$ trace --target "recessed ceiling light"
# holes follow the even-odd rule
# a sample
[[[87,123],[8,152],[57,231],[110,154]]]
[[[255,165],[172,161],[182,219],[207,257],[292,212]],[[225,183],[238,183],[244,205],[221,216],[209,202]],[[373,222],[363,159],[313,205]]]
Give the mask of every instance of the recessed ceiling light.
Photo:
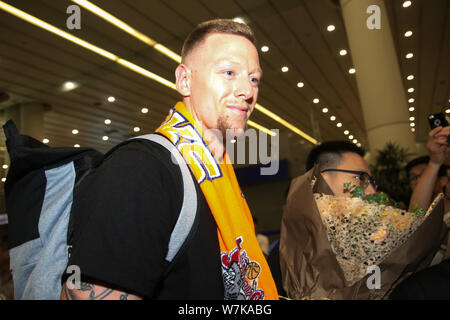
[[[342,127],[342,123],[339,122],[335,125],[338,127]]]
[[[358,141],[357,139],[353,139],[352,142],[356,144]]]
[[[445,113],[449,114],[447,113],[450,113],[450,109],[446,109],[445,112]]]
[[[413,53],[408,53],[408,55],[407,53],[405,57],[408,59],[410,59],[414,56]]]
[[[410,125],[411,127],[415,127],[415,123],[413,122],[411,122]]]
[[[411,117],[410,116],[409,121],[414,121],[415,119],[415,117]]]
[[[412,88],[408,88],[408,92],[411,93],[415,91],[415,89],[411,87]]]
[[[414,107],[410,107],[409,110],[411,112],[412,112],[416,109]]]
[[[404,1],[402,5],[405,9],[406,8],[410,6],[411,6],[412,2],[408,0],[409,1]]]
[[[413,80],[414,79],[414,75],[408,75],[407,78],[407,80]]]
[[[41,141],[45,144],[47,144],[51,141],[49,139],[45,138]]]
[[[413,35],[413,32],[411,31],[406,31],[404,35],[405,37],[409,37]]]
[[[75,144],[74,146],[75,148],[79,148],[81,146],[79,144]]]
[[[63,91],[69,91],[75,89],[77,86],[76,82],[68,81],[63,84]]]
[[[111,124],[111,120],[109,119],[105,119],[104,123],[108,125]]]
[[[328,108],[324,107],[322,110],[323,113],[327,113],[328,112]]]
[[[235,22],[239,23],[244,24],[246,23],[244,19],[240,17],[236,17],[232,20]]]
[[[353,135],[349,135],[348,138],[351,140],[354,138]]]
[[[116,101],[115,97],[111,96],[110,95],[107,99],[110,103],[111,101],[111,103]]]
[[[145,114],[149,112],[148,108],[143,108],[142,107],[141,112]]]
[[[361,143],[358,142],[357,145],[359,147],[363,146],[361,144]]]
[[[347,54],[347,50],[343,49],[342,50],[341,49],[339,53],[341,56],[345,56]]]
[[[319,99],[318,98],[314,98],[313,101],[314,105],[315,104],[319,103]]]
[[[348,72],[351,74],[354,74],[356,72],[355,68],[350,68]]]
[[[282,72],[286,72],[290,70],[289,69],[287,66],[283,66],[281,69]]]
[[[411,128],[411,131],[414,132],[415,132],[415,128]]]
[[[73,132],[71,133],[75,135],[79,133],[80,132],[76,129],[73,129],[72,131]]]
[[[301,88],[304,87],[304,83],[302,82],[298,82],[297,85],[297,87]]]
[[[335,26],[333,25],[328,25],[327,27],[327,31],[331,32],[335,30]]]
[[[106,141],[110,138],[107,136],[103,136],[102,139],[104,141]]]
[[[332,121],[335,121],[336,119],[336,117],[334,115],[330,117],[331,122]]]
[[[3,182],[7,181],[6,180],[6,178],[4,177],[0,180]]]
[[[8,167],[7,163],[6,165],[5,163],[2,167],[3,169],[7,169]]]
[[[346,129],[344,132],[345,135],[348,135],[349,133],[348,129],[347,131]]]
[[[261,49],[262,52],[268,52],[269,51],[269,47],[265,45],[266,46],[262,46]]]
[[[134,127],[133,131],[134,129],[134,132],[139,132],[140,130],[140,128],[138,127]]]
[[[416,100],[413,98],[412,98],[408,99],[409,104],[410,103],[412,103]]]

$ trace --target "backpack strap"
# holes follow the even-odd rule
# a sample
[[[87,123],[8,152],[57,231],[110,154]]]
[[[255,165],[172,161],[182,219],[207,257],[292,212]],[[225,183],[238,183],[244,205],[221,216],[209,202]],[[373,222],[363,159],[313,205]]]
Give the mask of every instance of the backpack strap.
[[[180,168],[183,180],[183,189],[184,191],[182,207],[177,221],[170,237],[170,238],[167,254],[165,260],[171,263],[184,246],[185,247],[192,229],[194,231],[194,223],[197,222],[196,216],[197,210],[197,193],[192,175],[184,159],[179,151],[168,139],[161,135],[157,134],[149,134],[133,138],[134,139],[139,138],[148,140],[156,143],[167,149],[171,154],[172,161],[177,164]]]

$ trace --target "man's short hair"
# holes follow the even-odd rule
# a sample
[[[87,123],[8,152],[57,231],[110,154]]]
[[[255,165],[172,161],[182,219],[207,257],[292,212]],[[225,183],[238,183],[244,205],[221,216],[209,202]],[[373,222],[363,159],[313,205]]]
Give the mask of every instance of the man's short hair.
[[[410,170],[414,167],[418,165],[424,164],[427,165],[430,160],[430,156],[422,156],[414,159],[407,163],[405,167],[406,174],[408,179],[410,178]],[[446,171],[447,167],[444,163],[439,169],[438,173],[438,177],[447,176],[447,172]]]
[[[342,158],[342,154],[350,152],[355,153],[362,157],[366,154],[364,150],[353,143],[348,141],[327,141],[313,148],[310,152],[307,158],[306,165],[306,171],[308,171],[315,166],[314,165],[318,164],[320,170],[327,169],[331,168],[339,164]]]
[[[209,34],[216,33],[231,34],[243,36],[253,43],[256,47],[256,40],[253,32],[249,26],[243,23],[238,23],[230,19],[213,19],[199,24],[189,35],[186,39],[183,45],[181,55],[183,63],[186,58],[193,49],[201,43]]]

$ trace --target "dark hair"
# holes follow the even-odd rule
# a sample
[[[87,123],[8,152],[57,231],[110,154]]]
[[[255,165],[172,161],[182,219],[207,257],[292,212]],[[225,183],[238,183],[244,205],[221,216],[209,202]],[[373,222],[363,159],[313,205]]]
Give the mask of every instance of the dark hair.
[[[430,156],[422,156],[414,159],[407,163],[408,164],[404,167],[407,175],[408,180],[410,176],[410,170],[414,167],[418,165],[424,164],[427,165],[430,160]],[[438,172],[438,177],[447,176],[447,166],[444,164],[442,164]]]
[[[0,225],[0,249],[4,251],[7,251],[8,249],[8,229],[7,225]]]
[[[351,142],[342,140],[344,141],[330,141],[324,142],[317,146],[312,149],[309,154],[306,161],[306,172],[313,168],[315,164],[319,164],[321,170],[326,168],[326,167],[335,165],[340,162],[343,153],[347,153],[349,152],[359,154],[362,158],[365,154],[365,151]]]
[[[244,37],[251,41],[256,47],[256,40],[253,32],[249,26],[243,23],[238,23],[230,19],[213,19],[199,24],[188,36],[185,41],[182,48],[181,56],[183,62],[190,52],[199,44],[205,39],[207,35],[214,33],[219,33],[239,35]]]

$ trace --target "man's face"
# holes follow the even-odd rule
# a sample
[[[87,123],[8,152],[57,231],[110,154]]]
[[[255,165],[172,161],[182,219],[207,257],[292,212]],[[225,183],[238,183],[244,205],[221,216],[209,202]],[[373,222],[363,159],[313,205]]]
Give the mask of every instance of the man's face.
[[[203,126],[203,130],[214,129],[220,129],[225,138],[226,129],[235,129],[239,134],[245,130],[247,121],[255,106],[258,94],[258,86],[262,73],[259,64],[258,52],[254,45],[247,39],[237,35],[215,33],[207,36],[207,38],[190,53],[185,63],[186,67],[188,89],[185,93],[180,91],[184,96],[184,101],[188,109],[197,121]]]
[[[322,175],[329,186],[333,192],[337,196],[352,196],[348,191],[344,191],[344,183],[350,183],[351,185],[360,186],[360,175],[352,173],[343,172],[337,171],[331,171],[329,172],[323,172]],[[370,171],[366,162],[361,156],[355,153],[351,152],[347,152],[342,154],[342,158],[340,163],[333,169],[349,170],[367,172],[370,176]],[[375,193],[376,191],[374,187],[370,183],[364,190],[366,195]]]

